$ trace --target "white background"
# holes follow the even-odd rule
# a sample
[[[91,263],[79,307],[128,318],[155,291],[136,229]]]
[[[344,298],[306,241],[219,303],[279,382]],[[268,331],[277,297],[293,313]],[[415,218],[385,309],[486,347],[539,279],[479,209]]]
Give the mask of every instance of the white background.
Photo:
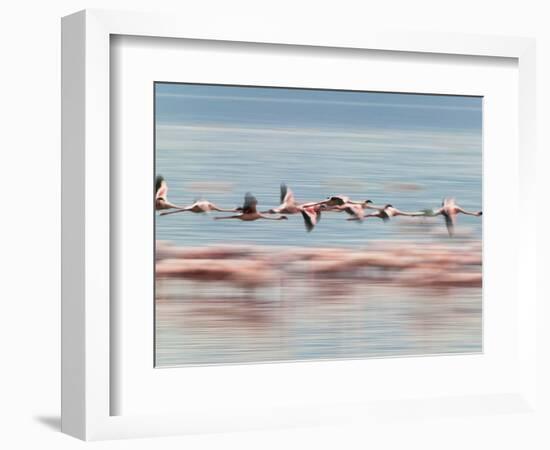
[[[89,444],[99,448],[244,448],[427,448],[466,449],[489,448],[550,448],[550,434],[547,430],[550,416],[506,414],[464,418],[442,418],[437,420],[407,419],[397,428],[395,423],[367,430],[356,424],[320,429],[316,428],[157,439],[86,444],[59,433],[59,333],[60,299],[59,264],[60,46],[60,16],[88,7],[142,10],[178,10],[182,13],[196,15],[198,20],[207,20],[211,14],[228,14],[228,21],[253,20],[255,16],[266,16],[283,27],[292,26],[327,28],[354,26],[367,28],[387,23],[390,28],[435,31],[453,31],[538,37],[539,150],[539,201],[546,209],[544,191],[548,192],[549,142],[547,129],[550,122],[550,31],[543,1],[464,1],[459,2],[425,1],[350,2],[342,0],[328,3],[287,1],[267,2],[233,0],[229,2],[202,1],[200,5],[183,1],[121,1],[74,0],[51,2],[23,1],[2,7],[0,18],[1,69],[0,74],[1,171],[0,184],[4,214],[0,223],[0,249],[2,254],[1,315],[2,369],[0,379],[1,419],[0,445],[4,448],[79,448]],[[540,328],[541,378],[549,379],[549,329]],[[543,249],[548,249],[548,238],[539,232],[539,274],[545,273]],[[539,229],[549,222],[548,211],[539,213]],[[540,388],[546,405],[550,404],[547,383]],[[549,307],[541,301],[539,316],[548,316]],[[547,282],[541,276],[541,288],[548,295]]]

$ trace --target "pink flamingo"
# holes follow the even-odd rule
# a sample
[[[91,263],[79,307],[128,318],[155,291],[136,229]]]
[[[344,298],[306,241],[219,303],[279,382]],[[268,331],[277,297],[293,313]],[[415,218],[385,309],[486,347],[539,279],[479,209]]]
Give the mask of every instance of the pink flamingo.
[[[265,214],[267,213],[274,214],[296,214],[301,211],[301,207],[297,202],[292,191],[288,188],[286,184],[282,183],[280,186],[280,200],[281,204],[277,208],[273,208],[267,211],[261,212]]]
[[[359,201],[355,201],[351,200],[348,196],[338,195],[333,195],[335,196],[330,196],[325,200],[317,202],[313,204],[323,204],[331,208],[335,208],[335,210],[343,210],[336,207],[344,207],[347,205],[360,205],[364,209],[371,208],[370,204],[373,202],[371,200]]]
[[[327,208],[328,211],[341,211],[345,212],[351,216],[348,220],[363,221],[365,214],[364,210],[374,208],[370,205],[373,201],[367,200],[364,202],[351,202],[345,203],[341,205]]]
[[[407,212],[399,210],[395,208],[390,204],[387,204],[382,207],[378,207],[372,206],[371,209],[377,209],[379,212],[366,215],[365,217],[376,217],[380,218],[385,221],[387,221],[392,217],[400,216],[417,217],[424,216],[427,214],[424,212]],[[355,219],[347,219],[350,220],[357,220]]]
[[[425,212],[424,215],[431,216],[436,216],[441,215],[444,217],[446,226],[450,237],[454,236],[454,228],[456,221],[457,215],[461,213],[466,215],[477,216],[482,216],[482,211],[473,212],[465,210],[461,207],[457,205],[454,198],[443,198],[442,204],[440,208],[435,210]]]
[[[166,181],[162,175],[158,175],[156,178],[155,191],[156,189],[155,202],[155,208],[157,211],[161,210],[172,209],[176,209],[180,208],[180,207],[171,203],[167,200],[168,187]]]
[[[301,205],[302,210],[302,214],[304,218],[307,230],[311,231],[320,219],[322,210],[330,212],[331,211],[344,211],[353,216],[350,220],[358,220],[362,221],[364,216],[364,209],[373,208],[370,206],[372,202],[371,200],[360,201],[362,202],[352,201],[349,197],[337,195],[339,196],[332,196],[323,201]]]
[[[163,212],[159,215],[165,215],[185,212],[200,213],[206,213],[214,211],[223,212],[236,212],[240,209],[224,209],[220,208],[213,203],[206,200],[199,200],[188,206],[179,208],[175,210],[166,212]]]

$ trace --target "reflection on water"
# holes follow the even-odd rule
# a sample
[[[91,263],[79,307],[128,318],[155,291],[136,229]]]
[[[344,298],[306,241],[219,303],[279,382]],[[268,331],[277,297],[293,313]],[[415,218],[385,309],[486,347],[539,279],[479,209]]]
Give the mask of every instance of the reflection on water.
[[[479,244],[432,244],[423,246],[386,243],[373,249],[352,251],[348,249],[322,248],[309,249],[225,246],[218,247],[180,248],[157,242],[156,327],[156,366],[365,357],[477,352],[482,350],[481,301],[481,250]]]

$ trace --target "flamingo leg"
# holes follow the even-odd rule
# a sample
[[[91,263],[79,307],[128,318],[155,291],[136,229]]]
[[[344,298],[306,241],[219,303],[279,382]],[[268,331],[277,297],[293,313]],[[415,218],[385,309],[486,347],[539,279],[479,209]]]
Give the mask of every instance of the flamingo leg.
[[[404,212],[400,211],[395,213],[396,216],[400,216],[415,217],[419,217],[424,216],[427,214],[420,212]]]
[[[233,209],[228,209],[218,208],[217,206],[213,206],[211,209],[214,211],[221,212],[237,212],[237,210]]]
[[[267,220],[281,220],[283,216],[278,217],[276,218],[267,216],[260,214],[260,217]]]
[[[215,217],[214,216],[214,220],[232,219],[238,219],[242,216],[238,215],[234,215],[234,216]]]
[[[161,217],[163,215],[175,214],[176,213],[187,212],[190,210],[186,208],[180,208],[176,206],[171,206],[176,209],[172,211],[165,211],[160,213]]]

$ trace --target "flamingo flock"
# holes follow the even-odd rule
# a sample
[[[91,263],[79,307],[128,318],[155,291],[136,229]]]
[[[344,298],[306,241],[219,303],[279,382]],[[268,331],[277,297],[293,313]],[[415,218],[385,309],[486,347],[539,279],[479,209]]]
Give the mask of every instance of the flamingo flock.
[[[312,231],[321,219],[321,213],[338,213],[345,212],[348,216],[347,221],[362,222],[371,218],[378,218],[386,222],[392,218],[400,216],[415,217],[432,217],[443,216],[449,237],[454,236],[454,230],[458,215],[462,214],[474,216],[482,216],[482,211],[469,211],[459,206],[453,198],[444,198],[440,207],[412,212],[401,211],[390,204],[375,206],[371,200],[357,201],[343,195],[334,195],[320,201],[302,203],[298,202],[290,188],[284,182],[280,187],[280,202],[279,206],[263,211],[258,211],[258,201],[249,191],[245,195],[243,205],[235,208],[221,208],[207,200],[197,200],[187,206],[178,206],[168,201],[168,186],[165,179],[158,174],[155,185],[155,209],[160,212],[160,216],[185,212],[198,213],[223,212],[232,212],[237,214],[229,216],[214,217],[215,220],[231,219],[244,221],[269,220],[283,221],[287,219],[287,215],[301,214],[303,218],[305,227],[308,232]]]

